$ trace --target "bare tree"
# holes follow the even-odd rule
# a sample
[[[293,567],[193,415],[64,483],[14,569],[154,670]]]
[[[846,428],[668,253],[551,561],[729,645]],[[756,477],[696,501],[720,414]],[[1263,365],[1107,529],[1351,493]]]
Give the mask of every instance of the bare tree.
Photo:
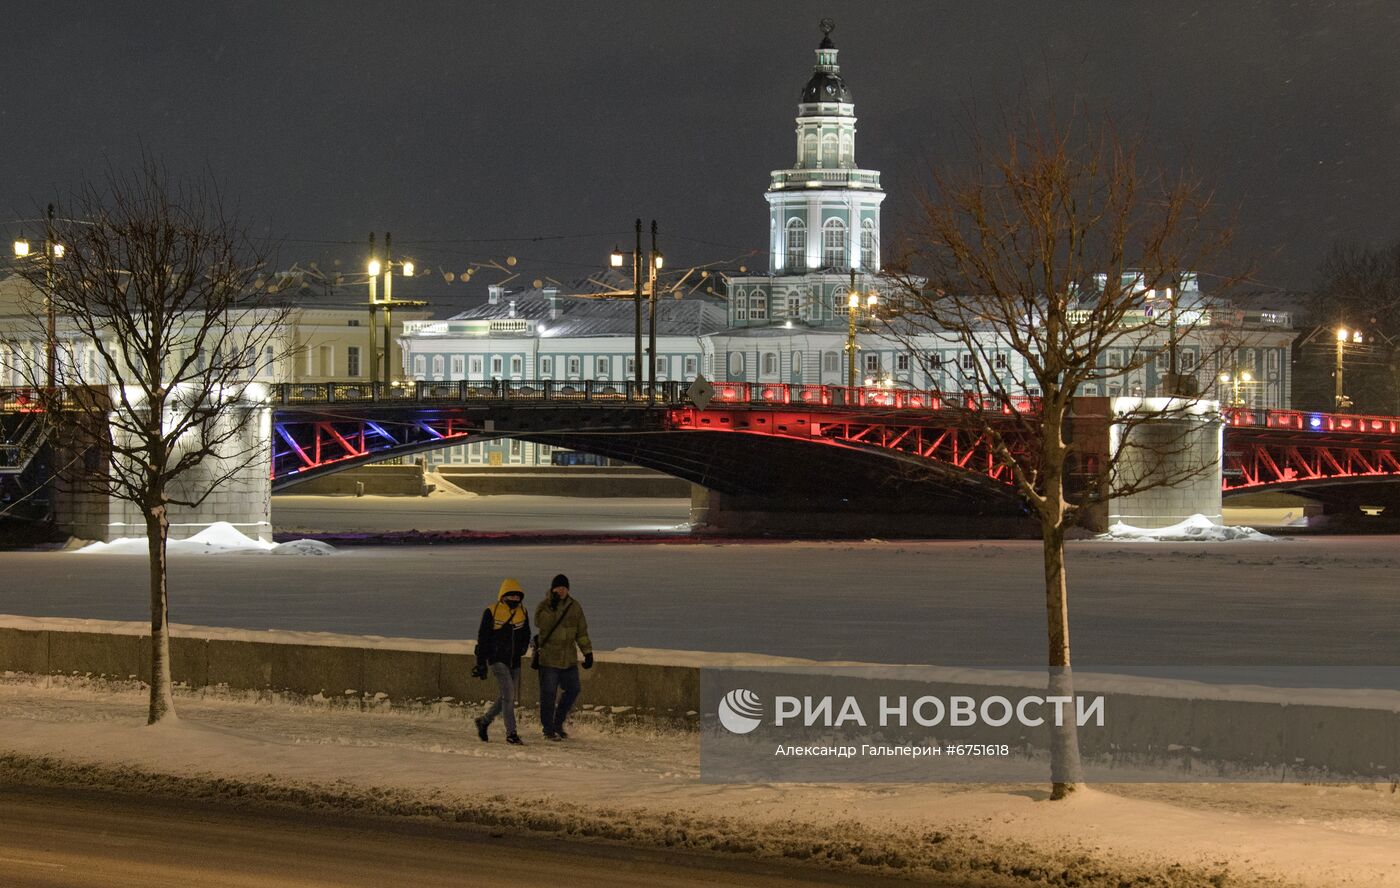
[[[149,544],[151,632],[150,724],[174,716],[170,663],[167,552],[172,507],[198,508],[212,493],[238,476],[267,449],[245,426],[267,403],[259,377],[287,355],[286,310],[258,293],[253,284],[264,254],[223,206],[216,189],[207,183],[176,182],[150,162],[134,173],[81,184],[68,205],[49,215],[42,258],[16,267],[34,295],[27,302],[29,360],[19,365],[47,419],[50,440],[66,470],[60,482],[93,495],[132,504],[142,515]],[[25,343],[15,341],[7,352],[25,354]]]
[[[967,420],[979,426],[1039,525],[1042,540],[1050,686],[1054,693],[1073,695],[1065,537],[1080,508],[1153,485],[1179,483],[1201,466],[1182,466],[1181,452],[1190,446],[1195,384],[1183,371],[1177,349],[1203,321],[1204,312],[1179,303],[1184,271],[1196,268],[1226,242],[1225,231],[1213,226],[1209,194],[1195,181],[1148,170],[1112,128],[1074,116],[1067,125],[1030,118],[1003,122],[996,137],[975,136],[970,169],[959,175],[936,174],[923,199],[895,278],[904,311],[890,327],[958,343],[965,353],[963,386],[971,393]],[[1103,389],[1153,362],[1161,350],[1172,356],[1166,384],[1174,398],[1124,422],[1161,418],[1163,408],[1177,415],[1179,432],[1151,437],[1122,433],[1112,451],[1095,455],[1097,465],[1087,467],[1072,425],[1075,397],[1088,385]],[[1063,798],[1082,784],[1077,732],[1072,722],[1051,735],[1053,798]]]

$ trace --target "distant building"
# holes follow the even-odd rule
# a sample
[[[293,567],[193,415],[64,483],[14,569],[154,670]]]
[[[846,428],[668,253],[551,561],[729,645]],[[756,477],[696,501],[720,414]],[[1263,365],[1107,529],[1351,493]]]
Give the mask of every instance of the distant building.
[[[764,197],[768,207],[768,273],[729,275],[719,293],[659,299],[657,379],[690,381],[700,374],[715,381],[840,385],[848,383],[849,292],[875,293],[886,308],[880,321],[860,323],[856,339],[856,384],[936,390],[955,395],[970,389],[978,366],[1013,389],[1027,377],[1024,362],[989,329],[984,347],[972,352],[952,335],[940,335],[899,316],[898,292],[882,277],[880,208],[885,196],[878,171],[857,167],[855,107],[828,30],[816,50],[816,64],[801,91],[796,120],[793,165],[772,172]],[[628,290],[631,281],[611,276],[590,284],[511,291],[492,286],[488,303],[443,320],[408,322],[404,327],[405,373],[420,380],[539,379],[617,383],[634,378],[634,306],[630,299],[590,297],[589,290]],[[1178,371],[1204,395],[1257,408],[1284,408],[1290,403],[1292,322],[1288,312],[1239,308],[1202,292],[1193,273],[1182,273],[1175,303],[1180,322],[1192,330],[1177,352]],[[1142,310],[1130,322],[1148,327],[1143,336],[1104,353],[1105,371],[1145,364],[1082,387],[1083,396],[1153,396],[1167,392],[1169,331],[1156,293],[1144,288]],[[524,464],[550,461],[548,449],[517,441],[492,441],[452,447],[429,456],[432,462]],[[1158,330],[1143,322],[1155,314],[1163,322]]]

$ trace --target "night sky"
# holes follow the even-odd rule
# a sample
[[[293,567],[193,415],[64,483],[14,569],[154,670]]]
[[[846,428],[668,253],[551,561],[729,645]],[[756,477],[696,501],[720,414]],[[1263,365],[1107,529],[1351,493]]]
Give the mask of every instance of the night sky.
[[[1042,2],[609,3],[27,3],[5,14],[0,109],[0,222],[24,216],[84,174],[132,166],[143,149],[177,172],[213,175],[256,228],[281,240],[280,264],[339,256],[356,263],[369,230],[392,230],[402,252],[439,269],[516,254],[525,277],[575,278],[600,265],[637,216],[659,219],[667,260],[685,265],[735,256],[765,246],[767,173],[792,163],[793,119],[825,15],[837,20],[834,37],[859,116],[857,162],[885,174],[885,241],[896,237],[927,167],[965,159],[964,120],[1057,98],[1115,114],[1126,132],[1142,134],[1160,162],[1192,165],[1238,213],[1236,262],[1252,261],[1262,286],[1309,287],[1322,252],[1337,237],[1380,242],[1400,235],[1400,3]],[[471,241],[560,236],[545,241]]]

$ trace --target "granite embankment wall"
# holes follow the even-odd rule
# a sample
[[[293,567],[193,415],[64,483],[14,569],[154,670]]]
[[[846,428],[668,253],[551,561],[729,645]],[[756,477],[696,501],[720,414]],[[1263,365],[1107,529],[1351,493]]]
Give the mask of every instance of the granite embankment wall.
[[[1080,732],[1086,756],[1139,756],[1158,761],[1187,758],[1280,774],[1315,769],[1365,780],[1394,781],[1400,774],[1400,691],[1267,688],[1183,683],[1178,686],[1132,677],[1083,675],[1077,683],[1078,693],[1105,695],[1105,727]],[[482,702],[495,696],[495,683],[472,678],[471,642],[175,626],[172,647],[173,679],[191,688],[213,687],[340,699],[348,703],[386,698],[394,705],[441,701]],[[581,673],[585,702],[661,719],[697,723],[701,702],[701,669],[765,668],[832,671],[823,694],[861,693],[846,665],[732,654],[624,650],[599,653],[594,669]],[[79,675],[124,680],[149,678],[149,638],[138,623],[0,616],[0,671],[41,675]],[[1018,697],[1045,691],[1034,674],[914,667],[874,667],[867,664],[857,671],[880,683],[879,693]],[[975,742],[1016,744],[1030,739],[1015,723],[1000,728],[982,727]],[[537,681],[525,679],[521,704],[537,704]]]

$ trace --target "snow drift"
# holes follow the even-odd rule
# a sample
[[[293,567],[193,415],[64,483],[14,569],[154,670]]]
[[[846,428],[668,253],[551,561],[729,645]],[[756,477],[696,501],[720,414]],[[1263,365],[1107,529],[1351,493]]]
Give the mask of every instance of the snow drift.
[[[1103,541],[1144,542],[1215,542],[1244,540],[1253,541],[1272,541],[1274,538],[1248,527],[1219,525],[1199,513],[1177,524],[1159,528],[1141,528],[1119,522],[1111,526],[1107,533],[1098,535],[1095,539]]]
[[[167,550],[170,555],[209,554],[264,554],[321,556],[335,553],[334,547],[315,540],[296,540],[280,544],[252,539],[227,522],[216,522],[188,539],[169,540]],[[71,551],[85,554],[147,555],[148,543],[145,537],[128,537],[105,542],[94,542]]]

